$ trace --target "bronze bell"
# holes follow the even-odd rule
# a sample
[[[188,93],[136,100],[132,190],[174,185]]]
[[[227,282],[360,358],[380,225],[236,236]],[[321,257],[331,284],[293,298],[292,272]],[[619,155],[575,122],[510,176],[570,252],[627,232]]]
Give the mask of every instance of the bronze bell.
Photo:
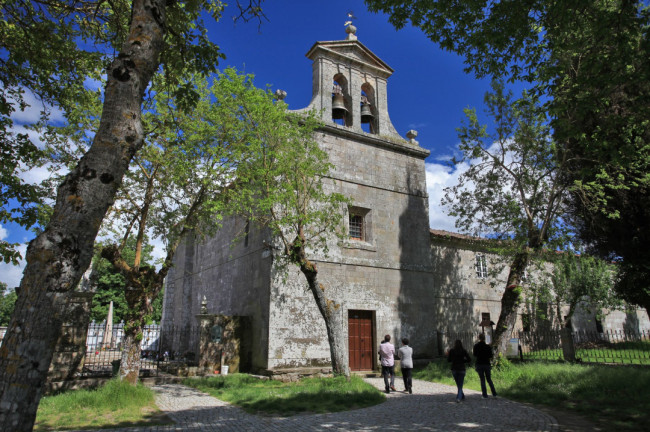
[[[344,98],[343,94],[335,93],[333,97],[332,106],[332,119],[344,119],[348,112],[347,108],[345,106]]]
[[[370,104],[368,103],[362,103],[361,108],[361,123],[369,123],[373,120],[374,116],[371,110]]]

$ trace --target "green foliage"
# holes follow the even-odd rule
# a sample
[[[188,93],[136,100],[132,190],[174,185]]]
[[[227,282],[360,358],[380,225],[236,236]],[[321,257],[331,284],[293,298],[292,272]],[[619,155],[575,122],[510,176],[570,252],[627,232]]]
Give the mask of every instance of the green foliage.
[[[650,418],[650,370],[643,368],[580,365],[576,364],[543,362],[533,362],[517,363],[512,362],[510,367],[503,369],[493,369],[492,378],[499,395],[517,401],[545,405],[578,413],[596,422],[606,430],[643,430]],[[429,364],[426,368],[414,371],[414,378],[454,385],[448,364],[444,359]],[[476,372],[470,368],[466,375],[464,387],[480,391],[480,380]]]
[[[87,82],[98,82],[105,67],[122,48],[130,28],[132,1],[93,2],[82,5],[70,0],[59,0],[50,2],[7,0],[0,4],[0,84],[0,152],[3,162],[0,169],[0,222],[12,221],[28,228],[42,221],[39,206],[45,204],[52,191],[44,186],[26,184],[20,177],[21,172],[42,164],[42,150],[34,139],[13,129],[12,113],[23,111],[28,108],[28,94],[33,94],[42,106],[40,120],[25,127],[39,131],[42,139],[54,139],[48,127],[53,111],[59,110],[66,116],[76,109],[76,105],[97,93],[86,86]],[[184,78],[197,73],[209,73],[214,71],[222,55],[217,45],[208,39],[203,17],[210,16],[218,21],[224,6],[219,0],[168,2],[166,9],[166,30],[161,58],[166,82],[184,106],[189,107],[196,94],[191,87],[178,85]],[[7,262],[16,262],[20,256],[15,249],[16,245],[0,241],[0,257]],[[244,19],[263,16],[256,1],[240,14]],[[72,115],[67,122],[78,120]],[[153,93],[158,90],[154,82]]]
[[[583,254],[577,255],[568,250],[553,261],[553,273],[551,278],[552,290],[556,303],[569,305],[569,312],[563,325],[571,318],[578,304],[582,301],[583,306],[594,308],[595,315],[600,315],[602,309],[620,306],[612,291],[615,274],[615,267],[598,258]]]
[[[447,188],[442,202],[449,210],[449,214],[457,218],[456,226],[462,231],[477,234],[481,232],[497,238],[509,240],[508,247],[515,252],[523,247],[537,249],[551,242],[565,242],[564,232],[559,219],[562,213],[565,194],[558,182],[563,166],[557,157],[557,148],[551,138],[545,115],[535,98],[524,92],[521,99],[513,101],[511,92],[506,92],[503,83],[494,81],[493,92],[485,95],[486,112],[493,120],[493,133],[488,133],[488,127],[480,124],[474,109],[466,109],[467,122],[458,131],[462,158],[452,160],[454,166],[469,165],[466,171],[462,173],[456,186]]]
[[[124,293],[125,292],[126,280],[119,270],[112,265],[109,261],[101,257],[98,252],[93,260],[91,278],[91,283],[95,291],[90,316],[91,320],[97,322],[103,322],[107,317],[110,302],[113,301],[114,307],[113,323],[117,323],[126,319],[128,308]],[[135,239],[129,238],[127,245],[123,252],[126,261],[132,266],[135,258]],[[162,314],[162,300],[154,301],[153,313],[149,321],[152,322],[160,322]],[[148,265],[152,260],[151,254],[153,247],[146,242],[143,249],[143,264]]]
[[[8,326],[10,320],[13,313],[14,308],[17,297],[16,292],[13,290],[8,291],[6,283],[0,281],[0,326]]]
[[[34,430],[39,431],[80,429],[93,428],[104,428],[118,425],[122,427],[141,425],[151,425],[168,423],[169,419],[161,415],[155,404],[152,390],[142,385],[133,386],[123,381],[114,379],[98,389],[92,390],[78,390],[66,392],[58,395],[45,397],[41,400]]]
[[[342,216],[348,199],[330,189],[326,189],[324,181],[332,168],[326,152],[320,148],[314,137],[314,131],[320,123],[314,112],[299,114],[286,112],[286,106],[281,100],[274,103],[268,94],[255,112],[246,113],[259,125],[255,131],[257,137],[250,142],[250,150],[253,157],[240,166],[237,174],[239,187],[235,196],[230,195],[230,202],[234,211],[270,229],[273,236],[281,239],[283,251],[280,257],[298,265],[306,262],[303,253],[306,248],[313,252],[328,253],[328,241],[335,235],[342,235]]]
[[[650,31],[650,6],[647,1],[598,0],[567,2],[540,0],[525,2],[498,2],[487,5],[483,0],[472,0],[460,2],[407,0],[365,0],[371,11],[388,12],[392,24],[399,28],[410,22],[443,48],[464,56],[467,71],[480,76],[500,77],[530,83],[534,93],[544,100],[554,140],[561,147],[556,154],[568,163],[560,181],[571,191],[569,216],[565,221],[575,227],[582,240],[601,256],[621,259],[617,290],[626,300],[650,309],[650,254],[646,246],[650,241],[650,175]]]
[[[184,384],[193,387],[236,405],[251,413],[277,414],[285,416],[306,412],[313,412],[317,413],[334,412],[373,406],[385,401],[385,396],[357,376],[352,376],[349,381],[343,376],[331,378],[312,378],[304,379],[296,383],[284,383],[272,380],[263,380],[243,374],[232,375],[208,378],[190,378],[185,380]]]

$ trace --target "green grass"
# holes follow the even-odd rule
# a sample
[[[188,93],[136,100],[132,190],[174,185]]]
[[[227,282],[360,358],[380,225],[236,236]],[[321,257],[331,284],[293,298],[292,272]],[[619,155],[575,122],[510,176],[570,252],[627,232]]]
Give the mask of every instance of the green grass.
[[[650,369],[645,368],[544,362],[509,363],[505,361],[501,368],[493,368],[492,377],[498,393],[508,399],[568,410],[585,417],[606,427],[606,430],[645,430],[650,421]],[[440,361],[429,364],[426,368],[414,371],[414,378],[455,385],[447,361]],[[480,380],[474,369],[468,369],[464,387],[480,391]]]
[[[154,402],[153,392],[143,385],[133,386],[118,380],[112,380],[95,390],[80,390],[70,391],[53,396],[48,396],[41,399],[36,419],[34,431],[43,431],[116,427],[127,427],[139,425],[154,425],[171,423],[170,419],[158,410]]]
[[[353,376],[348,383],[344,377],[324,378],[307,378],[295,383],[285,383],[269,380],[263,380],[244,374],[234,374],[233,375],[205,378],[188,378],[182,383],[213,395],[220,399],[241,407],[249,413],[262,414],[275,414],[285,416],[308,412],[318,413],[329,412],[335,412],[372,406],[385,401],[385,396],[369,384],[365,383],[360,377]]]

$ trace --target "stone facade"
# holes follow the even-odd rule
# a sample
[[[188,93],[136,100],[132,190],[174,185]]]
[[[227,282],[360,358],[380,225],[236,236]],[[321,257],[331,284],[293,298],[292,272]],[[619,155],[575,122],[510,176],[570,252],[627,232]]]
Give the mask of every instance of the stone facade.
[[[418,145],[416,131],[408,131],[406,140],[395,131],[388,113],[387,81],[393,70],[358,41],[352,31],[347,40],[315,43],[306,55],[313,63],[313,97],[307,109],[321,113],[324,124],[315,132],[315,138],[327,152],[334,169],[325,185],[326,190],[339,192],[351,199],[351,206],[341,209],[349,236],[343,242],[332,238],[327,256],[309,256],[319,269],[319,280],[327,287],[332,299],[343,306],[338,310],[350,324],[345,336],[350,342],[351,352],[358,342],[366,348],[360,350],[367,361],[358,367],[368,369],[377,368],[377,347],[384,334],[391,334],[394,340],[409,337],[417,359],[430,359],[439,354],[446,343],[440,336],[444,333],[465,331],[477,334],[482,319],[497,320],[508,266],[495,267],[499,258],[490,254],[485,240],[429,229],[428,201],[424,160],[430,153]],[[217,236],[206,239],[187,238],[176,254],[174,267],[167,276],[162,327],[190,328],[200,313],[248,317],[250,324],[250,369],[281,377],[327,373],[331,361],[325,326],[304,278],[297,268],[279,266],[273,240],[267,231],[235,217],[225,221]],[[184,352],[198,350],[199,340],[177,337],[170,350]],[[490,272],[482,276],[476,266],[479,254]],[[200,305],[205,295],[208,311],[201,312]],[[366,323],[353,328],[357,318]]]
[[[437,307],[436,312],[441,319],[439,331],[448,333],[469,332],[478,332],[480,324],[486,314],[492,322],[497,322],[501,307],[501,300],[505,287],[509,269],[507,263],[500,257],[490,252],[490,240],[474,238],[464,235],[438,230],[431,230],[431,240],[432,262],[434,269],[434,283]],[[640,308],[633,311],[603,311],[602,321],[598,321],[595,312],[584,302],[578,306],[571,320],[571,326],[574,331],[600,332],[607,331],[624,331],[631,332],[650,331],[650,323],[646,311]],[[561,316],[557,317],[556,308],[549,306],[546,311],[547,320],[532,322],[533,329],[542,330],[558,329]],[[550,263],[545,263],[543,268],[530,270],[524,286],[550,274],[552,270]],[[527,308],[525,300],[520,307],[516,331],[523,330],[526,326],[522,317],[535,315]],[[486,257],[487,277],[481,277],[477,269],[477,255]],[[562,306],[561,310],[562,315],[568,313],[568,306]]]

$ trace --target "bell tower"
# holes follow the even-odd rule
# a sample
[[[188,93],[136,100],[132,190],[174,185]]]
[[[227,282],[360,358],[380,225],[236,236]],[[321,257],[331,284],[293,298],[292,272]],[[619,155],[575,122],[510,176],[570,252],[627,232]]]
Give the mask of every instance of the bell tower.
[[[356,27],[350,24],[346,29],[347,36],[346,40],[317,42],[311,48],[305,56],[313,61],[313,94],[308,110],[313,108],[322,113],[322,120],[326,123],[333,123],[356,132],[363,132],[371,134],[403,139],[396,131],[390,120],[387,107],[387,80],[394,70],[356,39]]]

